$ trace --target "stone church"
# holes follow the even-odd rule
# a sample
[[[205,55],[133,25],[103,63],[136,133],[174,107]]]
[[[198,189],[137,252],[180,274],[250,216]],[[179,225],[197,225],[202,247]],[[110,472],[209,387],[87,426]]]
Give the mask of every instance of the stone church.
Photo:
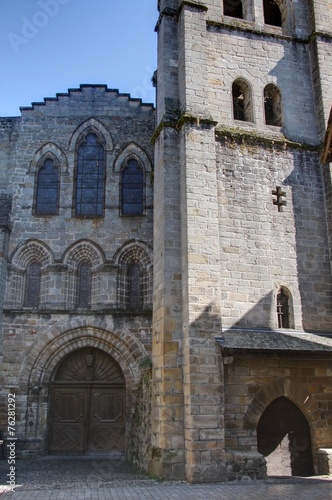
[[[0,429],[8,440],[8,401],[15,400],[16,455],[26,458],[48,454],[126,457],[139,467],[157,476],[194,482],[234,480],[280,475],[332,474],[332,181],[332,122],[327,123],[332,102],[332,11],[327,0],[158,0],[158,67],[154,78],[156,107],[101,85],[85,85],[21,109],[20,117],[0,118],[0,216],[1,402]]]

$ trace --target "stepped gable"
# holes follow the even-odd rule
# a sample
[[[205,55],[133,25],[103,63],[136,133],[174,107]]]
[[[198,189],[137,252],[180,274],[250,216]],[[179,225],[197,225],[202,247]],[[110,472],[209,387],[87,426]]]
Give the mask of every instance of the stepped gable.
[[[19,108],[22,113],[35,110],[41,107],[46,107],[55,103],[60,103],[63,99],[75,97],[79,94],[84,95],[84,93],[91,92],[95,93],[97,91],[101,92],[103,91],[111,97],[121,100],[122,103],[128,103],[131,107],[140,108],[143,110],[154,110],[154,103],[143,103],[141,98],[132,98],[129,93],[120,93],[118,89],[109,89],[106,84],[80,84],[80,88],[70,88],[67,93],[56,93],[56,97],[45,97],[43,102],[32,102],[30,106],[23,106]]]

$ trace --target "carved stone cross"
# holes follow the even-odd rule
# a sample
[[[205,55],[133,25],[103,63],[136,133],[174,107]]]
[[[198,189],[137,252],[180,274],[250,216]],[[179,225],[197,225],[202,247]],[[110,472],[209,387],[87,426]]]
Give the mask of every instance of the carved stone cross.
[[[278,207],[278,211],[281,212],[283,211],[283,206],[286,206],[287,204],[286,200],[282,199],[282,198],[286,196],[286,192],[282,191],[280,186],[276,186],[276,190],[273,190],[272,193],[273,196],[276,196],[276,199],[273,200],[273,204],[277,206]]]

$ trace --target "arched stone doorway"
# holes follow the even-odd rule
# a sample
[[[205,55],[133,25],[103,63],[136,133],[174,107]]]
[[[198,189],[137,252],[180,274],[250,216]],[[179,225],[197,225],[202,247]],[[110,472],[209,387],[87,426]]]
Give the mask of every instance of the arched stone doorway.
[[[267,460],[267,469],[268,475],[279,475],[310,476],[314,474],[311,444],[310,427],[305,417],[299,408],[295,404],[285,397],[279,397],[271,403],[262,414],[257,427],[257,436],[258,452],[262,454]]]
[[[125,445],[125,380],[121,369],[116,361],[109,355],[100,349],[89,347],[85,347],[75,351],[60,362],[54,371],[51,384],[51,401],[49,425],[49,454],[84,455],[99,454],[111,456],[123,455]]]

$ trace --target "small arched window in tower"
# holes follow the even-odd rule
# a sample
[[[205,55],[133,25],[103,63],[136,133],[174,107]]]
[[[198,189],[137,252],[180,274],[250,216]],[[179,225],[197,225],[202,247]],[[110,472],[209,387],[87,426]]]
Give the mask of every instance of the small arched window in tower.
[[[29,307],[38,307],[40,298],[41,273],[41,267],[39,261],[32,261],[27,265],[26,276],[25,291],[24,306]]]
[[[277,86],[273,84],[268,84],[264,90],[264,98],[265,120],[266,124],[280,127],[282,124],[281,98],[280,92]]]
[[[39,215],[52,215],[57,213],[58,207],[58,193],[59,189],[58,180],[58,170],[51,158],[47,158],[42,166],[39,170],[37,178],[35,208],[35,213]]]
[[[128,283],[127,304],[130,309],[142,309],[143,305],[142,280],[142,272],[140,264],[137,262],[132,262],[128,267],[127,277]]]
[[[277,312],[278,328],[283,328],[287,329],[290,328],[290,298],[288,293],[282,288],[281,288],[277,296]]]
[[[78,149],[77,156],[76,187],[75,197],[76,207],[76,216],[102,216],[104,208],[104,193],[105,171],[105,156],[104,147],[99,143],[96,135],[90,132]]]
[[[263,0],[264,20],[265,24],[271,25],[273,26],[282,27],[282,21],[281,12],[278,5],[277,4],[274,0]]]
[[[121,213],[124,215],[143,215],[144,197],[143,195],[144,191],[144,174],[142,169],[136,159],[130,159],[127,163],[121,174]]]
[[[233,116],[235,120],[248,121],[253,121],[252,105],[250,93],[250,87],[246,82],[241,79],[238,79],[233,82],[232,89],[233,111]]]
[[[243,18],[243,10],[242,1],[240,0],[224,0],[223,5],[223,12],[225,16],[233,17],[241,19]]]
[[[89,308],[91,303],[91,288],[92,278],[91,265],[89,261],[84,261],[79,264],[78,268],[77,277],[77,292],[76,303],[77,307],[82,308]]]

